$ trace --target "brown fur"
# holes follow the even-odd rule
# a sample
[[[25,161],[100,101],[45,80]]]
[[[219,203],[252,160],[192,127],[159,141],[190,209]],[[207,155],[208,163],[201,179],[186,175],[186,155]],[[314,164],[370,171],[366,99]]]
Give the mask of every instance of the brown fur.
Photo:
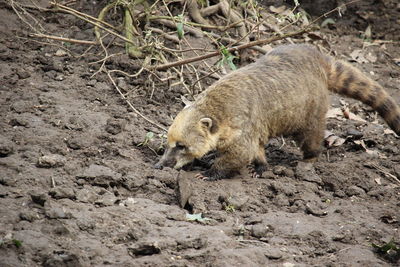
[[[306,161],[314,161],[318,156],[323,138],[325,126],[325,118],[329,105],[329,91],[348,96],[359,100],[375,109],[395,132],[400,136],[400,109],[381,86],[347,63],[336,60],[321,53],[313,47],[305,45],[290,45],[278,47],[257,61],[227,75],[204,91],[194,103],[184,109],[178,114],[168,132],[168,149],[156,167],[167,166],[179,168],[196,158],[200,158],[213,149],[218,151],[219,155],[211,169],[203,174],[211,179],[230,177],[242,167],[250,163],[254,164],[257,172],[260,173],[264,170],[266,162],[264,147],[269,138],[282,135],[294,135],[299,142]]]

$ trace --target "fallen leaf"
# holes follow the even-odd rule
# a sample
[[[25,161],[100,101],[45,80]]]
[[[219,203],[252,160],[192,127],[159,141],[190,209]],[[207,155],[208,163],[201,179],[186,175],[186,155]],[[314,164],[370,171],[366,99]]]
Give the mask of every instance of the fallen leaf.
[[[202,213],[192,214],[188,214],[187,212],[186,216],[186,220],[189,221],[194,221],[203,222],[208,221],[211,219],[203,217],[202,218]]]
[[[364,57],[369,61],[369,62],[374,63],[377,61],[377,56],[374,54],[370,52]]]
[[[271,12],[278,14],[283,13],[286,9],[287,8],[283,5],[279,7],[270,6],[269,8]]]
[[[369,62],[365,57],[362,50],[361,49],[357,49],[353,51],[350,55],[351,58],[355,61],[361,64],[363,63],[367,63]]]
[[[326,130],[325,129],[324,138],[326,147],[330,148],[331,147],[335,147],[340,146],[345,143],[346,139],[336,136],[333,132]]]
[[[378,157],[382,159],[387,158],[385,155],[375,150],[372,150],[367,147],[364,141],[365,140],[354,140],[353,142],[358,145],[359,145],[364,149],[367,154]]]
[[[381,185],[381,178],[379,177],[375,179],[375,182],[379,185]]]
[[[387,127],[384,131],[384,134],[388,135],[391,134],[395,136],[395,137],[399,137],[394,131],[388,128]]]
[[[365,31],[364,34],[364,38],[369,39],[371,39],[372,35],[371,25],[368,25],[368,26]]]
[[[329,109],[326,115],[326,118],[331,118],[344,119],[342,118],[343,116],[343,112],[341,108],[333,108]]]
[[[350,112],[349,108],[345,108],[343,111],[343,113],[344,117],[351,120],[363,122],[368,122],[359,116],[351,112]]]

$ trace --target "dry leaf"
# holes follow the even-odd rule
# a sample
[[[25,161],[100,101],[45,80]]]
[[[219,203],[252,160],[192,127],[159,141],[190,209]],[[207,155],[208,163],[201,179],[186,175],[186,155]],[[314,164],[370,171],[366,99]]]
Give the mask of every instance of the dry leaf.
[[[379,185],[381,185],[381,178],[379,177],[375,179],[375,182]]]
[[[364,37],[367,39],[371,39],[372,35],[371,25],[369,25],[366,29],[364,33]]]
[[[395,137],[399,137],[394,131],[388,128],[387,127],[384,131],[384,134],[389,135],[389,134],[393,134]]]
[[[354,140],[353,142],[358,145],[359,145],[364,149],[366,153],[373,156],[378,157],[382,159],[387,158],[385,155],[375,150],[372,150],[368,148],[367,147],[364,141],[362,140]]]
[[[374,54],[370,52],[364,57],[369,61],[369,62],[374,63],[377,61],[377,56]]]
[[[336,118],[342,120],[343,120],[343,112],[341,108],[332,108],[330,109],[329,109],[326,115],[326,118]]]
[[[362,50],[361,49],[357,49],[353,51],[350,55],[351,58],[355,61],[361,64],[364,63],[368,63],[368,61],[365,57]]]
[[[270,8],[269,6],[270,11],[274,13],[279,14],[285,11],[286,7],[283,5],[279,7],[270,6]]]
[[[343,112],[344,116],[348,119],[356,121],[364,122],[368,122],[359,116],[351,112],[350,112],[348,108],[346,108]]]
[[[333,147],[341,146],[341,145],[345,143],[346,139],[344,139],[335,135],[333,132],[326,130],[325,129],[324,135],[325,143],[328,148]]]

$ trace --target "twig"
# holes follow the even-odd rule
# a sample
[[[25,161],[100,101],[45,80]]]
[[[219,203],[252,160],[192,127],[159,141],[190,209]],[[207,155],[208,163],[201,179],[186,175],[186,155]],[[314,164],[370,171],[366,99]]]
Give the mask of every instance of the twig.
[[[399,184],[400,184],[400,180],[394,175],[389,172],[382,167],[377,165],[378,164],[372,163],[369,165],[373,167],[376,169],[381,172],[386,176],[391,178]]]
[[[262,45],[286,38],[296,36],[302,34],[311,30],[311,28],[307,27],[306,28],[296,31],[279,36],[276,36],[265,39],[254,41],[241,45],[233,47],[226,49],[230,52],[234,52],[237,51],[258,45]],[[151,69],[160,70],[166,69],[168,68],[178,66],[205,59],[220,55],[221,51],[216,51],[211,53],[207,54],[178,61],[157,66],[156,66]]]
[[[63,42],[75,43],[79,44],[90,45],[98,45],[98,43],[93,41],[80,40],[76,39],[67,38],[55,36],[43,34],[29,34],[30,37],[43,38],[55,40]]]
[[[146,121],[154,125],[160,129],[166,132],[167,130],[166,128],[149,119],[137,110],[132,104],[125,96],[121,91],[115,82],[110,73],[105,67],[104,70],[107,74],[108,77],[114,86],[117,91],[133,111],[142,118]]]

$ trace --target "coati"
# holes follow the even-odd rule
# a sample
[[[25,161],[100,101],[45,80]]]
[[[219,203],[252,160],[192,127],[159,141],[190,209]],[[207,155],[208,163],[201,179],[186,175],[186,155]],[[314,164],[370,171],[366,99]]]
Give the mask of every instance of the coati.
[[[216,150],[218,155],[212,167],[198,176],[211,180],[231,177],[247,164],[253,164],[255,176],[260,176],[267,166],[264,146],[270,138],[282,135],[293,135],[300,145],[305,161],[313,162],[317,159],[323,140],[326,121],[325,117],[329,106],[329,91],[359,100],[375,109],[396,133],[400,136],[400,108],[380,85],[349,64],[326,55],[309,45],[286,45],[275,48],[255,62],[228,74],[201,93],[194,103],[186,107],[177,115],[168,131],[168,148],[155,167],[169,166],[178,169],[211,151]]]

